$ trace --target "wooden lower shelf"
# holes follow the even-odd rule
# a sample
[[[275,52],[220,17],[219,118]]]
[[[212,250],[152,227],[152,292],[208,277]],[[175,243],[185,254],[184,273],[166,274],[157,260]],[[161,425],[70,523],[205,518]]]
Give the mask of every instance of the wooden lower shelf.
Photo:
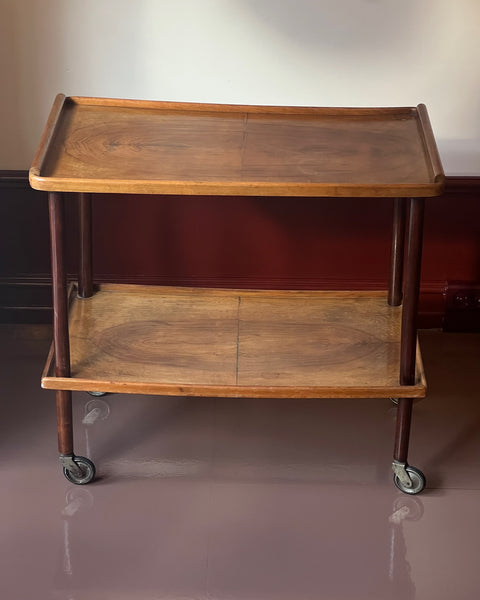
[[[400,330],[401,308],[388,306],[385,292],[249,291],[117,285],[102,285],[91,299],[78,299],[72,291],[70,315],[71,378],[62,378],[53,376],[53,351],[51,351],[42,379],[43,388],[54,389],[173,395],[229,397],[317,398],[325,397],[424,397],[426,388],[420,352],[417,352],[417,376],[415,386],[399,386]]]

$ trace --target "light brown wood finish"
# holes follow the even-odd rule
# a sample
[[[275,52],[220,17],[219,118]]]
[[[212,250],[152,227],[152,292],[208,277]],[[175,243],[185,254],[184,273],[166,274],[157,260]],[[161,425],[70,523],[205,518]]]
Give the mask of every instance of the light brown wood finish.
[[[368,109],[241,106],[153,102],[82,98],[66,98],[60,94],[55,103],[30,173],[31,185],[37,189],[61,191],[141,193],[292,196],[413,197],[437,196],[442,191],[444,178],[425,107]]]
[[[73,291],[70,318],[72,378],[56,378],[48,366],[42,380],[43,387],[51,389],[94,390],[150,394],[231,397],[389,397],[423,397],[426,392],[420,353],[417,357],[417,377],[413,386],[400,386],[398,374],[401,308],[387,306],[385,292],[298,292],[215,290],[105,285],[90,299],[78,300]]]

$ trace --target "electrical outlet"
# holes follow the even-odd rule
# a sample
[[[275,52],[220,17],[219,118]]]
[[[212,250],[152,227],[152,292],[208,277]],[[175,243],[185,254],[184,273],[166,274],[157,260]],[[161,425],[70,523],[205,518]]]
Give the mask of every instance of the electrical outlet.
[[[480,332],[480,284],[468,282],[455,282],[448,283],[445,293],[445,310],[444,331],[473,332]]]

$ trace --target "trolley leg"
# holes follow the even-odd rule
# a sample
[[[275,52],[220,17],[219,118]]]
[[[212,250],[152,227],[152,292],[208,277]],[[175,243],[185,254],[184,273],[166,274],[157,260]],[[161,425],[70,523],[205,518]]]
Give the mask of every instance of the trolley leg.
[[[91,194],[79,193],[79,212],[80,234],[80,259],[78,278],[78,294],[80,298],[90,298],[93,294],[93,278],[92,255],[92,199]]]
[[[61,390],[57,390],[56,395],[57,426],[58,444],[58,448],[60,456],[73,456],[73,429],[72,406],[72,399],[70,391]]]
[[[415,381],[416,355],[417,321],[418,304],[420,284],[424,212],[424,198],[410,200],[408,235],[405,281],[405,296],[403,304],[401,335],[400,380],[400,385],[413,385]]]
[[[401,339],[400,374],[400,384],[408,386],[415,384],[417,329],[417,317],[420,280],[423,231],[424,209],[424,199],[411,199],[409,209],[408,238],[406,264],[405,298],[403,304]],[[409,466],[407,462],[413,400],[412,398],[400,398],[398,404],[397,419],[395,439],[393,468],[395,485],[402,491],[409,494],[419,493],[426,485],[424,474],[414,467]]]
[[[397,306],[401,305],[402,299],[404,252],[405,229],[406,223],[406,199],[397,197],[394,201],[393,228],[392,235],[391,262],[388,301],[389,306]]]
[[[411,466],[407,462],[413,399],[411,398],[401,398],[398,402],[398,407],[394,451],[394,458],[392,467],[394,474],[394,482],[397,488],[408,494],[416,494],[422,491],[426,484],[425,475],[418,469]]]
[[[413,400],[410,398],[400,398],[398,401],[397,417],[396,426],[394,452],[394,460],[399,463],[407,463],[411,421]]]
[[[80,240],[79,255],[78,284],[78,298],[85,299],[92,297],[94,292],[93,281],[93,250],[92,245],[93,241],[92,234],[92,195],[87,193],[79,193],[78,197],[79,213],[79,236]],[[90,391],[89,393],[94,396],[102,396],[107,393],[99,391]]]
[[[49,195],[49,208],[51,243],[52,276],[53,290],[53,331],[55,354],[55,376],[60,377],[70,377],[70,360],[68,322],[68,297],[64,245],[64,201],[62,195],[52,191]],[[67,391],[57,391],[56,395],[57,401],[57,417],[59,453],[65,455],[73,453],[72,411],[71,400],[71,393]]]
[[[62,195],[56,192],[49,192],[49,206],[53,294],[53,331],[55,354],[55,373],[57,377],[70,377],[70,357],[68,319],[68,295],[64,245],[65,236],[64,203]],[[87,483],[92,480],[95,474],[95,469],[93,463],[87,459],[75,456],[73,450],[72,398],[70,391],[64,390],[57,390],[56,395],[58,444],[61,463],[66,477],[73,483]]]

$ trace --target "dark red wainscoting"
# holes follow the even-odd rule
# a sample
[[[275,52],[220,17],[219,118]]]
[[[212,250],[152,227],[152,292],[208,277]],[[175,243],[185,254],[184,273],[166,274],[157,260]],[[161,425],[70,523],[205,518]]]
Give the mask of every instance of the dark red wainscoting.
[[[93,200],[94,228],[94,270],[96,279],[108,281],[250,288],[374,289],[387,287],[393,201],[378,199],[347,199],[143,196],[129,195],[95,196]],[[0,172],[0,320],[26,322],[48,320],[50,308],[48,218],[46,194],[30,190],[25,172]],[[441,327],[445,314],[445,292],[450,281],[468,286],[480,283],[480,178],[448,178],[446,192],[441,198],[427,200],[419,325]],[[74,196],[67,196],[68,270],[74,277],[78,262],[77,202]]]

